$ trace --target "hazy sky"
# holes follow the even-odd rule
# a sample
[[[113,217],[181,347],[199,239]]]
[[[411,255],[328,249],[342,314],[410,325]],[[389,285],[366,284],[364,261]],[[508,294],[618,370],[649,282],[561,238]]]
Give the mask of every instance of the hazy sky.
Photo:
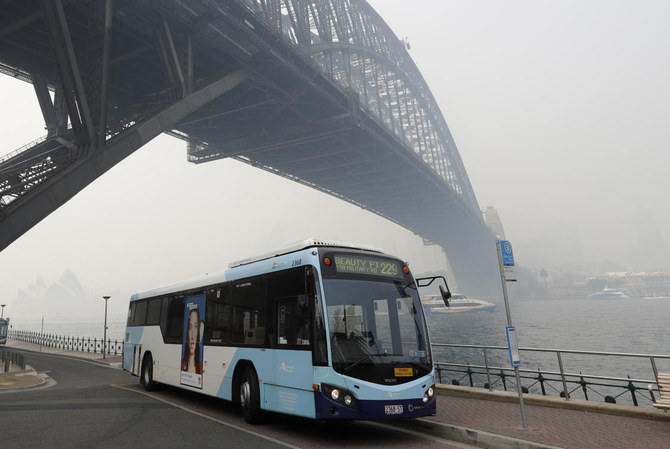
[[[372,4],[400,38],[408,37],[413,57],[437,100],[454,137],[481,207],[495,206],[514,246],[517,264],[532,268],[603,269],[642,269],[651,262],[670,271],[670,209],[668,205],[670,156],[665,147],[670,139],[670,61],[670,1],[590,1],[371,0]],[[311,236],[372,243],[408,260],[416,272],[444,267],[441,250],[422,247],[421,239],[358,208],[229,159],[196,166],[187,162],[185,143],[162,135],[108,172],[0,254],[0,300],[18,309],[17,290],[27,290],[40,274],[47,282],[55,282],[67,268],[73,271],[87,290],[93,308],[102,308],[101,294],[111,293],[110,312],[122,316],[130,293],[225,268],[230,261],[259,253],[279,245]],[[31,85],[0,75],[0,156],[44,135],[43,122]],[[658,254],[661,239],[667,252]]]
[[[642,269],[650,260],[670,271],[670,210],[668,206],[670,158],[668,143],[670,139],[670,2],[663,0],[623,1],[619,0],[433,1],[372,0],[372,5],[400,37],[408,37],[412,55],[438,102],[452,132],[482,208],[490,205],[497,208],[519,261],[533,267],[587,267],[609,260],[624,269]],[[653,251],[659,240],[646,237],[660,234],[667,250],[662,256]]]

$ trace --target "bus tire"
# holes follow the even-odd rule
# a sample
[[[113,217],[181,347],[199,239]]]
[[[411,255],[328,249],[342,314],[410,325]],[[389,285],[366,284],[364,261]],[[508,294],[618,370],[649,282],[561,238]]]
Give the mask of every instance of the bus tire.
[[[243,372],[242,381],[240,384],[240,388],[239,399],[245,421],[250,424],[261,424],[264,420],[264,413],[260,407],[260,390],[258,378],[255,369],[251,366],[246,366]]]
[[[151,354],[147,354],[143,359],[142,368],[140,379],[141,384],[143,385],[146,391],[153,391],[157,388],[157,383],[153,379],[153,360]]]

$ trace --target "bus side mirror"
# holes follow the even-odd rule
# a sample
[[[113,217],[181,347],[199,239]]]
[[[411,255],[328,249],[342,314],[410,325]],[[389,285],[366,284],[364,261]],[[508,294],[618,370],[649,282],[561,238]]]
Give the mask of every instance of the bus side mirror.
[[[307,310],[309,306],[308,296],[306,295],[298,295],[298,301],[299,307],[303,310]]]
[[[447,290],[446,292],[440,284],[439,288],[442,299],[446,306],[449,307],[449,300],[451,297],[451,292]]]

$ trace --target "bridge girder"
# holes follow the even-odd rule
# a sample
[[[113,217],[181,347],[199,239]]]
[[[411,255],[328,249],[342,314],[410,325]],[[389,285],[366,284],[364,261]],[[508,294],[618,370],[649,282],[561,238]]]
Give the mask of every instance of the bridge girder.
[[[0,160],[0,250],[128,154],[116,143],[130,136],[136,136],[136,149],[161,130],[188,141],[188,160],[199,163],[230,156],[373,211],[444,247],[463,284],[478,284],[475,274],[496,255],[492,250],[468,251],[493,237],[484,224],[471,184],[443,116],[423,79],[403,45],[364,0],[201,0],[156,2],[149,0],[6,0],[5,10],[8,21],[0,24],[0,71],[33,82],[49,133],[46,139]],[[217,80],[242,72],[247,75],[232,89],[226,89],[187,111],[193,96]],[[166,114],[167,108],[181,104],[179,116]]]

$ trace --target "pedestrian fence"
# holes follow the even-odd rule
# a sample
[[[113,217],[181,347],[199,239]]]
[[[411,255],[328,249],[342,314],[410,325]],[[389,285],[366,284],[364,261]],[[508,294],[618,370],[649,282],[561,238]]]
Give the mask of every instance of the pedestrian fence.
[[[101,338],[77,337],[50,334],[41,332],[14,330],[10,330],[8,337],[15,340],[42,346],[69,351],[96,353],[102,354],[104,350],[106,355],[121,355],[123,350],[123,341],[109,339],[105,340]]]
[[[567,401],[575,399],[640,406],[652,406],[651,392],[658,391],[658,365],[670,366],[670,355],[531,348],[519,348],[522,360],[530,360],[530,364],[522,361],[523,368],[519,368],[522,392],[563,398]],[[491,390],[518,391],[514,369],[508,361],[509,347],[503,346],[466,345],[433,343],[432,347],[436,357],[435,367],[438,383],[460,385]],[[472,351],[477,352],[479,363],[454,363],[439,361],[441,359],[464,360],[466,351],[472,357]],[[566,370],[566,358],[573,362],[580,360],[580,366],[595,370],[589,373]],[[612,375],[613,371],[618,373],[631,369],[634,375]],[[551,365],[554,369],[546,369],[542,367]]]
[[[22,353],[13,351],[5,348],[1,348],[0,351],[0,373],[5,373],[10,371],[12,367],[17,367],[22,370],[26,370],[26,363],[24,357]]]

